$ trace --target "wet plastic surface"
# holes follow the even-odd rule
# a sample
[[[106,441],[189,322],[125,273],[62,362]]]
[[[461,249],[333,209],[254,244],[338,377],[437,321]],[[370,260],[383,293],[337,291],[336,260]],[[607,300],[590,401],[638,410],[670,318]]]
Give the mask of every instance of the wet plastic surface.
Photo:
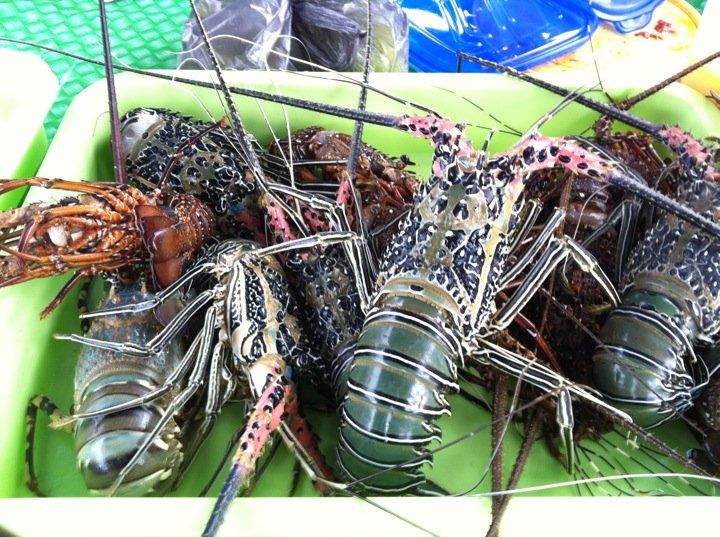
[[[592,0],[590,5],[600,19],[611,23],[617,32],[628,33],[636,31],[646,26],[652,18],[654,10],[666,0]]]
[[[46,63],[33,53],[0,49],[0,71],[3,75],[3,81],[0,85],[0,178],[24,178],[33,176],[41,163],[49,144],[42,123],[55,98],[58,87],[58,81]],[[21,201],[25,190],[11,193],[0,198],[0,210],[17,206]]]

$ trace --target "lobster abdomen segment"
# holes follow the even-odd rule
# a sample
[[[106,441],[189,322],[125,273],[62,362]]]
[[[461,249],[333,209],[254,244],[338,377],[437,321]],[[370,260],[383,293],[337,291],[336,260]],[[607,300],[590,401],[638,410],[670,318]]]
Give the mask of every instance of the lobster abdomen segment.
[[[110,490],[118,474],[129,462],[159,421],[163,413],[162,400],[97,417],[79,420],[75,432],[78,463],[88,488],[98,494]],[[164,490],[178,477],[175,473],[183,460],[183,448],[180,430],[176,422],[172,419],[132,469],[116,493],[122,495],[143,495]],[[98,380],[98,388],[85,399],[79,410],[83,412],[97,411],[135,399],[147,393],[151,388],[159,385],[158,380],[151,375],[142,375],[135,371],[109,373]]]
[[[370,312],[357,343],[352,366],[340,378],[338,392],[341,399],[340,409],[342,423],[338,453],[339,464],[350,480],[361,480],[365,489],[383,493],[392,493],[414,489],[426,480],[420,467],[431,460],[425,447],[432,441],[440,439],[440,430],[433,422],[443,415],[450,414],[450,408],[444,394],[458,390],[456,362],[459,358],[446,328],[447,311],[415,296],[381,295],[376,308]]]
[[[632,415],[634,420],[642,426],[654,426],[692,407],[695,388],[704,380],[701,372],[690,366],[688,357],[699,326],[689,307],[695,300],[689,287],[681,294],[682,282],[674,282],[661,274],[645,273],[637,276],[632,290],[624,295],[622,306],[610,312],[600,334],[602,344],[593,355],[595,384],[614,405]],[[666,280],[665,295],[657,292],[657,280]],[[669,291],[677,288],[678,292],[674,294]]]

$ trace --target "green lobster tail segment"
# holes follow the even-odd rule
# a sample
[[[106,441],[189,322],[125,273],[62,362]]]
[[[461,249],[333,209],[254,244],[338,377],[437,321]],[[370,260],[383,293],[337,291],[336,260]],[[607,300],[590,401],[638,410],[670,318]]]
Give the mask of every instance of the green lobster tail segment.
[[[400,466],[396,469],[387,469],[390,467],[380,467],[373,461],[366,461],[361,458],[359,453],[350,450],[344,442],[338,448],[338,464],[350,482],[361,480],[363,489],[374,493],[389,494],[405,492],[413,490],[426,480],[421,467],[411,468]],[[367,448],[372,449],[383,449],[383,444],[369,442]],[[376,475],[375,477],[367,477]]]
[[[100,492],[111,489],[117,473],[113,469],[122,469],[142,443],[146,433],[142,431],[109,431],[103,435],[101,442],[90,443],[78,448],[78,457],[80,469],[89,488],[94,491]],[[150,448],[142,461],[131,470],[123,484],[117,491],[117,495],[130,496],[140,493],[147,494],[150,490],[156,493],[164,490],[164,485],[170,485],[166,478],[172,473],[169,469],[182,462],[182,452],[165,449],[161,441]],[[108,458],[105,454],[109,451],[116,453],[118,458]],[[104,461],[105,465],[97,464]]]
[[[602,343],[593,356],[596,385],[614,405],[630,414],[638,425],[649,427],[657,425],[690,407],[694,390],[701,377],[695,371],[689,370],[684,357],[691,351],[689,343],[694,339],[698,331],[696,320],[688,305],[692,302],[691,290],[684,288],[682,282],[676,281],[665,287],[663,295],[656,291],[657,282],[643,274],[637,277],[632,288],[625,293],[622,305],[610,313],[600,333]]]
[[[341,414],[344,423],[338,453],[339,464],[351,480],[362,480],[362,486],[368,489],[388,493],[412,489],[425,480],[420,467],[431,460],[425,456],[427,443],[440,439],[440,430],[432,423],[440,416],[450,414],[449,405],[443,394],[458,390],[456,366],[458,359],[443,324],[445,310],[413,297],[386,296],[376,308],[370,312],[357,343],[353,365],[341,379],[340,393],[342,397]],[[370,476],[382,471],[376,478]]]
[[[147,404],[104,414],[99,417],[79,420],[76,425],[74,434],[79,467],[88,488],[96,493],[110,491],[118,474],[134,456],[148,435],[162,417],[166,396]],[[178,423],[171,419],[138,462],[131,469],[115,494],[122,496],[144,495],[161,493],[172,484],[171,475],[178,469],[184,458]],[[88,385],[91,389],[83,392],[80,409],[84,412],[103,411],[108,408],[135,400],[146,392],[148,385],[155,386],[159,384],[149,370],[133,376],[122,370],[99,377]]]
[[[631,286],[624,294],[624,303],[651,309],[683,323],[698,322],[694,318],[698,314],[689,306],[696,299],[692,288],[682,280],[662,273],[654,272],[638,274]]]

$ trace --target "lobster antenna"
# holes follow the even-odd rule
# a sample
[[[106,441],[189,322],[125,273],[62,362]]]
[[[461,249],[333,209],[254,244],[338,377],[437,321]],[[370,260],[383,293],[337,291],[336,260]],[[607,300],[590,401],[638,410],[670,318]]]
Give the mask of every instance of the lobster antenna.
[[[577,479],[555,483],[551,483],[545,484],[505,490],[497,492],[490,492],[477,494],[478,497],[491,497],[500,495],[529,494],[556,489],[562,487],[573,485],[595,484],[603,482],[611,482],[621,480],[637,479],[676,478],[687,480],[703,481],[711,483],[717,486],[720,485],[720,479],[712,476],[706,475],[682,474],[674,472],[667,472],[655,473],[650,472],[646,473],[629,473],[624,475],[612,476],[603,476]]]
[[[627,110],[639,102],[668,86],[672,83],[677,81],[714,60],[720,57],[720,51],[715,52],[691,65],[649,88],[615,105],[619,110]]]
[[[594,33],[589,20],[586,28],[590,36],[589,43],[592,53],[593,62],[593,66],[600,90],[612,101],[607,93],[603,84],[598,61],[598,55],[595,46]]]
[[[574,100],[586,107],[605,115],[610,116],[638,129],[656,136],[661,126],[643,119],[607,104],[602,103],[586,97],[582,95],[577,95]],[[496,62],[476,57],[460,51],[457,51],[458,56],[484,66],[512,76],[519,79],[561,96],[566,97],[570,92],[566,89],[519,71],[511,67],[505,66]]]
[[[254,90],[235,87],[227,88],[230,93],[296,107],[355,121],[361,121],[379,126],[394,127],[397,119],[395,115],[377,113],[321,103]],[[117,64],[111,64],[113,68],[128,72],[145,76],[150,76],[158,79],[211,89],[217,89],[216,83],[186,78],[154,71],[150,71]],[[58,54],[81,61],[101,66],[106,63],[44,45],[35,44],[10,38],[0,37],[0,42],[7,42],[30,46]]]
[[[366,110],[369,80],[370,64],[370,60],[372,49],[372,26],[371,5],[368,1],[366,17],[367,32],[366,39],[366,46],[364,59],[363,78],[363,84],[360,91],[358,106],[358,110]],[[347,171],[351,181],[354,180],[357,170],[360,153],[364,123],[360,120],[355,122],[350,150],[347,167]]]
[[[649,202],[653,205],[657,207],[673,214],[704,231],[716,237],[720,237],[720,224],[711,221],[687,207],[644,184],[630,176],[610,174],[608,177],[608,183],[619,187]]]
[[[290,59],[294,63],[308,67],[306,71],[292,71],[295,76],[312,76],[305,73],[309,71],[323,72],[339,76],[333,80],[360,86],[367,85],[346,74],[338,72],[317,63],[286,53],[271,49],[263,52],[284,58]],[[429,114],[437,114],[434,110],[424,105],[390,93],[379,88],[366,86],[375,93],[399,103],[413,107]],[[246,44],[256,45],[256,42],[236,35],[230,36],[223,37],[232,37],[232,39]],[[300,46],[305,46],[301,42]],[[202,45],[197,45],[196,48]]]
[[[520,448],[509,478],[506,489],[512,489],[516,488],[526,465],[531,450],[537,437],[541,422],[540,412],[532,412],[525,426],[525,431]],[[493,515],[490,526],[485,537],[497,537],[500,523],[508,506],[511,495],[508,495],[501,498]]]
[[[320,113],[381,126],[394,127],[398,118],[394,115],[377,113],[321,103],[254,90],[235,87],[226,88],[230,93],[310,110]],[[575,101],[600,113],[609,115],[645,132],[655,134],[660,127],[656,124],[586,97],[580,96]],[[458,54],[484,66],[506,73],[565,97],[569,92],[565,89],[513,69],[494,62],[458,52]],[[162,73],[149,71],[118,64],[109,64],[115,69],[159,79],[211,89],[216,89],[216,85],[211,82],[190,79]],[[48,46],[0,36],[0,41],[30,46],[96,65],[105,66],[103,62]]]
[[[582,96],[580,90],[576,91],[566,92],[562,100],[558,103],[549,111],[543,114],[534,124],[530,126],[525,135],[522,135],[516,144],[519,144],[536,135],[541,127],[561,111],[574,102],[578,101],[578,97]]]
[[[114,174],[116,182],[123,184],[127,183],[127,175],[125,169],[125,164],[121,134],[119,126],[120,124],[114,78],[114,70],[112,60],[110,39],[105,6],[105,0],[98,0],[103,48],[103,53],[107,87],[109,109],[111,130],[111,142],[113,157],[113,162]]]
[[[364,123],[359,119],[354,126],[347,166],[348,181],[353,200],[355,216],[361,237],[366,238],[368,234],[366,223],[362,216],[362,199],[355,186],[355,182],[362,145],[362,139]],[[363,71],[363,83],[360,90],[358,109],[362,111],[366,111],[373,40],[372,21],[372,5],[368,2],[366,13],[366,42]],[[374,280],[377,270],[365,242],[365,258],[368,262],[371,275],[367,277]],[[365,286],[369,287],[370,282],[365,282]]]
[[[265,174],[256,153],[253,149],[253,144],[246,130],[230,93],[230,87],[226,82],[214,51],[194,0],[190,0],[194,18],[198,24],[202,38],[212,63],[214,71],[218,78],[219,85],[227,104],[235,133],[241,145],[236,148],[240,153],[258,181],[258,187],[274,197],[276,202],[285,208],[296,223],[300,223],[295,217],[293,211],[286,205],[284,201],[274,196],[270,191],[265,180]],[[217,90],[217,85],[209,83],[210,88]]]
[[[358,120],[381,126],[396,128],[399,117],[394,115],[382,114],[325,104],[253,90],[226,86],[224,90],[241,95],[297,107],[352,120]],[[637,185],[630,185],[626,179],[614,178],[610,182],[625,188],[623,184],[628,184],[628,190],[651,202],[656,203],[714,236],[720,237],[720,225],[698,215],[690,209],[663,197],[661,202],[661,195],[647,188],[643,189]],[[596,111],[617,118],[629,125],[654,135],[658,133],[660,127],[656,124],[580,95],[575,97],[575,101]],[[562,96],[569,94],[567,90],[490,61],[459,53],[480,64],[505,72]],[[166,80],[213,89],[217,89],[213,83],[177,77],[113,64],[113,68]],[[9,42],[32,46],[98,65],[104,65],[104,63],[42,45],[34,45],[21,40],[0,37],[0,42]],[[253,153],[253,161],[258,162]]]
[[[635,171],[623,163],[619,163],[619,167],[623,170],[623,175],[608,175],[608,183],[617,186],[649,202],[653,205],[659,208],[679,216],[680,208],[684,206],[675,200],[664,195],[644,183],[637,175]],[[613,158],[612,154],[604,148],[584,137],[579,136],[574,138],[586,144],[606,158]],[[708,232],[715,234],[705,227],[704,220],[698,213],[692,212],[686,216],[682,216],[682,218]]]

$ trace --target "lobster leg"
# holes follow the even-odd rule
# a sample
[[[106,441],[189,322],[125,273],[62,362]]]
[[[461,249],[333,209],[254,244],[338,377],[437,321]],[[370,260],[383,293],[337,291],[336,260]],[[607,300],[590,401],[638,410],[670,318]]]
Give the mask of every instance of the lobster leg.
[[[155,308],[166,301],[183,286],[190,283],[197,276],[211,271],[216,267],[215,263],[202,263],[193,267],[184,273],[182,277],[177,280],[171,285],[155,294],[152,300],[113,307],[102,308],[91,312],[87,312],[80,315],[80,319],[91,319],[95,317],[110,315],[138,313],[144,311]]]
[[[234,394],[238,389],[238,382],[226,368],[226,361],[230,359],[228,349],[217,343],[213,349],[213,355],[210,362],[221,367],[208,367],[208,377],[206,383],[204,397],[204,404],[200,414],[202,418],[199,423],[193,425],[192,439],[188,443],[187,451],[190,455],[184,463],[185,467],[189,466],[194,456],[200,448],[204,439],[208,436],[215,424],[224,401],[229,400],[229,394]],[[220,393],[219,389],[224,380],[229,383],[226,393]],[[207,489],[212,485],[214,477],[200,495],[204,496]],[[237,399],[247,398],[246,393],[237,394]],[[223,463],[227,460],[224,456]]]
[[[49,270],[52,268],[53,264],[62,265],[69,268],[77,268],[97,263],[101,264],[103,268],[96,268],[96,272],[104,270],[112,270],[104,267],[112,266],[114,268],[124,265],[143,261],[140,257],[134,257],[129,260],[125,259],[119,260],[108,259],[107,255],[103,253],[71,254],[64,255],[60,254],[49,256],[39,256],[22,252],[16,252],[4,246],[0,245],[0,250],[5,251],[21,260],[40,263],[45,263],[48,265],[39,267],[40,269]],[[0,285],[5,286],[10,285],[4,281]],[[93,269],[92,265],[88,270]],[[28,277],[22,281],[27,281]]]
[[[26,418],[26,438],[25,465],[26,483],[29,489],[39,497],[46,497],[40,488],[35,468],[34,461],[35,432],[37,425],[37,411],[40,410],[49,417],[51,424],[56,424],[61,422],[65,418],[65,414],[47,397],[43,395],[37,395],[32,398],[28,404]]]
[[[506,270],[500,281],[500,287],[504,288],[513,280],[525,269],[540,250],[544,246],[549,242],[553,234],[562,223],[565,215],[561,210],[555,209],[545,224],[540,232],[534,240],[532,245],[526,250],[522,257],[513,266]]]
[[[237,450],[233,459],[230,471],[202,536],[214,536],[222,522],[231,502],[250,477],[271,433],[279,427],[284,416],[291,394],[291,386],[284,374],[285,363],[280,357],[267,356],[253,365],[263,365],[262,369],[268,372],[267,380],[249,416]]]
[[[570,393],[566,390],[561,390],[558,395],[556,415],[556,420],[560,433],[560,437],[566,456],[566,470],[570,473],[574,470],[576,457],[575,452],[573,431],[574,427],[574,417]]]
[[[492,321],[492,327],[497,330],[502,330],[509,325],[514,317],[540,288],[542,284],[555,267],[569,256],[596,279],[615,306],[620,303],[620,298],[612,283],[593,256],[572,239],[567,236],[560,240],[554,237],[549,240],[548,247],[522,283],[515,292],[496,314]]]
[[[622,200],[608,216],[605,222],[600,226],[581,243],[583,247],[587,247],[619,223],[620,227],[618,235],[615,274],[622,274],[624,265],[629,253],[632,239],[637,223],[640,208],[638,204],[630,200]]]
[[[183,361],[191,362],[190,358],[194,359],[194,365],[186,387],[174,397],[152,431],[119,473],[115,481],[108,491],[108,495],[113,495],[117,489],[140,459],[158,437],[163,429],[176,412],[184,407],[189,400],[202,387],[206,369],[214,367],[210,363],[212,359],[217,357],[217,353],[212,353],[210,346],[215,319],[214,310],[210,309],[206,315],[205,321],[198,345],[193,344]],[[113,408],[108,408],[104,412],[111,412]],[[194,356],[196,348],[198,356]]]
[[[113,406],[109,406],[101,410],[75,414],[64,418],[52,424],[51,427],[56,428],[64,427],[70,423],[82,419],[90,418],[124,410],[145,404],[162,396],[172,391],[181,381],[190,369],[198,353],[198,349],[200,345],[204,340],[204,335],[195,339],[176,369],[168,376],[163,386],[147,393],[141,397],[123,402]],[[66,336],[63,336],[58,339],[66,339],[83,343],[84,341],[77,339],[72,339]],[[98,340],[89,340],[93,342]],[[206,319],[206,323],[210,320]],[[205,326],[202,330],[206,330]],[[116,351],[116,349],[110,349]]]
[[[337,242],[342,245],[349,262],[353,266],[363,311],[367,310],[370,297],[371,279],[369,275],[375,274],[376,270],[372,263],[367,263],[363,261],[372,259],[363,235],[350,234],[351,225],[343,204],[338,202],[330,202],[322,197],[313,195],[297,189],[283,185],[272,185],[272,190],[276,193],[280,193],[291,196],[300,201],[307,204],[313,209],[322,211],[329,216],[333,227],[341,231],[333,232],[319,232],[308,239],[333,233],[339,234]],[[281,243],[274,247],[285,248],[294,240],[285,240]],[[351,183],[346,180],[340,185],[349,185],[345,189],[353,187]],[[321,242],[320,246],[327,246],[333,242]],[[337,195],[342,199],[342,192]],[[278,212],[272,211],[271,216]],[[353,240],[342,240],[347,239],[353,238]]]
[[[512,470],[509,480],[505,489],[510,491],[515,488],[520,478],[531,449],[535,442],[540,424],[539,416],[539,412],[533,412],[525,429],[521,447]],[[498,502],[493,504],[493,515],[490,527],[489,527],[485,537],[497,537],[500,522],[507,507],[510,499],[510,494],[500,498]]]
[[[318,450],[317,441],[308,421],[301,414],[299,408],[299,399],[295,396],[287,407],[288,418],[287,423],[283,423],[280,430],[281,435],[288,448],[297,456],[300,463],[314,482],[316,487],[321,493],[326,493],[326,485],[335,484],[333,471],[327,466],[323,454]]]
[[[507,376],[501,372],[497,378],[493,390],[492,413],[492,428],[491,432],[492,450],[493,455],[492,462],[492,492],[499,492],[502,488],[502,474],[503,456],[504,452],[503,443],[508,422],[504,417],[507,416]],[[502,503],[502,497],[493,495],[491,511],[493,520],[496,518]]]
[[[81,270],[73,274],[73,276],[65,284],[53,299],[40,313],[40,319],[43,319],[49,315],[64,299],[72,289],[86,277],[91,275],[90,271]]]
[[[70,227],[73,223],[77,223],[88,226],[85,218],[90,219],[97,216],[100,221],[107,212],[99,207],[87,205],[71,205],[66,206],[46,208],[38,215],[32,218],[29,224],[25,225],[17,245],[17,252],[25,252],[29,242],[36,236],[39,227],[46,222],[50,222],[54,219],[62,219],[64,225]]]
[[[541,389],[546,392],[557,392],[559,396],[557,411],[557,419],[561,432],[561,438],[565,446],[568,465],[574,461],[574,451],[572,434],[573,422],[572,406],[570,402],[570,396],[574,395],[600,406],[621,419],[630,422],[631,418],[623,412],[616,409],[581,387],[570,382],[561,375],[546,366],[531,360],[517,353],[509,351],[486,340],[480,339],[477,342],[480,349],[473,353],[473,357],[481,363],[490,365],[502,371]]]
[[[138,344],[130,342],[116,342],[96,339],[74,334],[67,335],[59,334],[55,335],[55,339],[67,340],[98,348],[109,350],[135,356],[149,356],[157,353],[175,336],[180,332],[187,323],[189,319],[204,307],[215,299],[215,291],[211,289],[200,294],[179,312],[167,326],[151,340],[143,344]],[[113,314],[118,312],[106,312],[102,314]]]

